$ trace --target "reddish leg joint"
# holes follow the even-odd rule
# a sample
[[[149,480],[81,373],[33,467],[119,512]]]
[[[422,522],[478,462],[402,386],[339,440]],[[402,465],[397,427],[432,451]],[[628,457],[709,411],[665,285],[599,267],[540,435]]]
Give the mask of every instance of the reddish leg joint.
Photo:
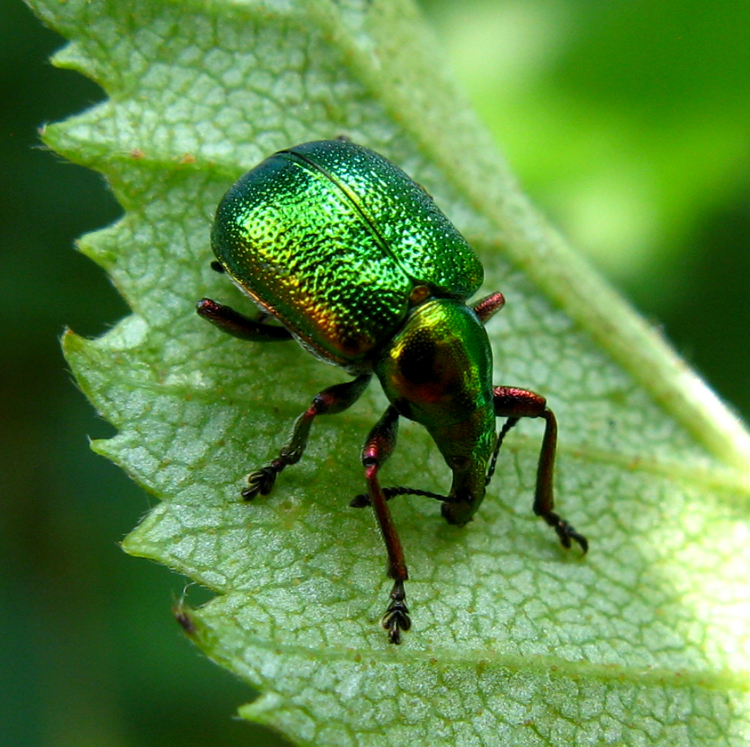
[[[477,315],[483,325],[498,311],[505,305],[505,299],[501,293],[495,292],[481,299],[472,306],[473,310]]]

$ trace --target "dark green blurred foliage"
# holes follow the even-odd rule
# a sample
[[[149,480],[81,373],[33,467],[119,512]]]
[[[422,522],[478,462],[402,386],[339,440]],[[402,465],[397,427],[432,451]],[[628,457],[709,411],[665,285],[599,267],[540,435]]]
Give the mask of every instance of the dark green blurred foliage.
[[[126,557],[115,545],[152,503],[118,468],[90,452],[85,438],[111,434],[75,387],[59,351],[58,337],[66,324],[82,335],[98,335],[128,310],[98,267],[72,249],[76,236],[114,221],[121,212],[100,177],[40,149],[36,128],[43,122],[61,119],[100,100],[103,92],[78,74],[53,69],[45,59],[64,42],[39,24],[19,0],[0,0],[0,281],[3,301],[0,478],[0,625],[0,745],[56,746],[273,744],[264,732],[231,720],[234,707],[250,698],[249,689],[203,659],[183,638],[169,611],[184,581],[158,567]],[[750,414],[750,251],[750,3],[726,1],[608,3],[576,1],[462,3],[425,3],[466,86],[533,198],[593,257],[727,399]],[[187,601],[197,603],[206,597],[193,587]]]

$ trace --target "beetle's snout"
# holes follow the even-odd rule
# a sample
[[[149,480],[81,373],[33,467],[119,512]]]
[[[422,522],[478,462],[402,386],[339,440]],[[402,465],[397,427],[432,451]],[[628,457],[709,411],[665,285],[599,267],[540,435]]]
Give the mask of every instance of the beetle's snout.
[[[468,469],[453,471],[453,482],[450,493],[441,508],[443,516],[447,522],[454,525],[463,526],[472,520],[473,516],[484,499],[485,493],[483,462],[479,464],[470,459],[470,465]]]
[[[443,516],[449,524],[463,526],[471,520],[480,501],[443,502],[441,511]]]

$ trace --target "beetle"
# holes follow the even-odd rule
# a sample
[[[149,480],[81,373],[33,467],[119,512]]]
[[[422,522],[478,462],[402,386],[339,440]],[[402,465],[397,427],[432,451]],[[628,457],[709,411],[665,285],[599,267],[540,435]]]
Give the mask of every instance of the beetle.
[[[556,419],[543,396],[522,388],[492,385],[492,352],[484,325],[505,303],[498,291],[467,305],[483,281],[483,268],[476,254],[423,188],[390,161],[371,150],[344,138],[304,143],[275,153],[243,176],[229,189],[218,206],[211,235],[215,269],[225,273],[262,311],[256,320],[205,297],[197,305],[198,314],[225,332],[253,342],[279,342],[294,339],[317,357],[342,368],[354,379],[323,389],[294,423],[290,438],[273,461],[248,475],[242,495],[247,501],[270,492],[279,473],[302,458],[315,417],[343,412],[359,398],[375,374],[391,403],[365,440],[361,455],[368,493],[355,497],[349,505],[373,507],[388,554],[388,575],[394,582],[382,623],[394,645],[411,626],[404,586],[408,573],[404,552],[387,502],[395,496],[411,494],[440,500],[444,517],[450,524],[463,525],[470,521],[485,496],[504,437],[520,418],[541,418],[545,425],[538,465],[533,511],[555,530],[564,548],[574,541],[586,552],[588,540],[554,511],[553,479],[557,434]],[[405,487],[381,487],[377,474],[396,446],[398,422],[401,415],[425,426],[452,472],[452,486],[447,495]],[[496,417],[508,418],[496,436]]]

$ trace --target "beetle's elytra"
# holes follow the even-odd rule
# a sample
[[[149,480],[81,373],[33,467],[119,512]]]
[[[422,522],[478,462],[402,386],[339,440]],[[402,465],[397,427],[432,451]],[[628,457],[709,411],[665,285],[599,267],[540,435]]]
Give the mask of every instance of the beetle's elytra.
[[[395,581],[382,622],[394,644],[411,625],[403,585],[408,576],[403,549],[386,501],[397,495],[414,494],[438,499],[448,523],[467,524],[483,500],[504,435],[523,417],[544,419],[545,429],[539,460],[533,511],[554,528],[566,549],[574,541],[587,551],[587,540],[555,512],[552,487],[557,430],[556,421],[543,396],[524,389],[492,385],[492,351],[483,325],[505,302],[498,292],[467,306],[466,300],[481,286],[484,271],[475,253],[430,197],[400,169],[379,154],[344,139],[305,143],[276,153],[246,174],[227,192],[217,209],[211,241],[219,266],[268,315],[284,326],[257,321],[207,298],[198,303],[198,313],[224,331],[243,339],[258,342],[297,340],[306,350],[345,369],[354,379],[319,392],[294,424],[291,436],[276,459],[249,474],[242,495],[248,500],[271,491],[278,473],[302,457],[312,422],[319,415],[343,412],[358,399],[375,373],[391,403],[366,439],[361,456],[368,492],[355,498],[350,506],[373,506],[388,552],[388,575]],[[452,486],[447,496],[405,487],[381,488],[377,473],[395,448],[399,416],[418,421],[428,430],[453,473]],[[508,418],[496,436],[496,417]]]

